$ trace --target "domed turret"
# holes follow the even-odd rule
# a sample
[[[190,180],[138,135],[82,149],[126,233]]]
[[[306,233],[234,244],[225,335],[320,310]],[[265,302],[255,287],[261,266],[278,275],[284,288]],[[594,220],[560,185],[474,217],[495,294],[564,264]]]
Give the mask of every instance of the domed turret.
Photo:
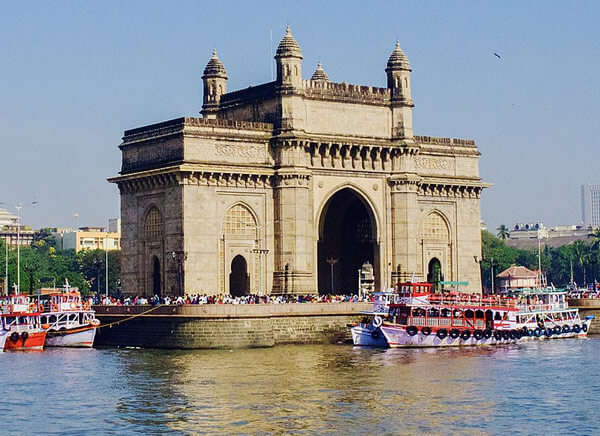
[[[227,74],[225,68],[219,58],[218,58],[216,49],[214,49],[212,56],[205,68],[203,74],[203,79],[207,77],[217,77],[227,79]]]
[[[410,86],[410,74],[411,70],[408,58],[400,47],[399,42],[396,42],[395,48],[388,59],[386,71],[387,75],[387,85],[392,94],[392,100],[395,102],[411,106],[413,105],[411,97]]]
[[[214,49],[211,57],[204,70],[202,78],[204,87],[203,100],[202,115],[207,118],[215,118],[219,108],[220,96],[226,93],[227,80],[228,78],[225,68],[218,57],[216,49]]]
[[[411,96],[410,80],[411,68],[408,58],[401,48],[399,42],[396,42],[395,48],[388,59],[387,66],[385,70],[387,75],[387,86],[390,90],[391,95],[392,117],[392,123],[393,127],[392,136],[398,138],[412,138],[413,134],[412,123],[412,108],[414,105]]]
[[[321,62],[318,62],[317,68],[313,74],[311,78],[311,80],[316,81],[329,81],[329,78],[322,68]]]
[[[407,57],[400,47],[399,41],[397,42],[394,50],[388,59],[386,71],[389,70],[395,70],[399,69],[410,70],[410,65],[409,61]]]
[[[288,25],[286,28],[286,33],[283,38],[280,42],[277,49],[275,58],[282,57],[298,57],[302,60],[302,56],[300,48],[297,42],[291,34],[290,28]]]
[[[302,56],[300,48],[298,44],[291,34],[289,26],[287,26],[285,35],[279,44],[276,53],[275,58],[277,66],[277,83],[294,87],[301,87],[301,66]]]

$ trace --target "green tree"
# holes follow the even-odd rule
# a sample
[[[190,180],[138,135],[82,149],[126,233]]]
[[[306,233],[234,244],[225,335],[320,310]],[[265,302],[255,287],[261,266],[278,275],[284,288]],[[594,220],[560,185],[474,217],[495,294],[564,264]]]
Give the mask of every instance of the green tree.
[[[503,240],[504,240],[510,237],[510,232],[508,228],[503,224],[497,228],[498,234],[497,232],[497,237]]]

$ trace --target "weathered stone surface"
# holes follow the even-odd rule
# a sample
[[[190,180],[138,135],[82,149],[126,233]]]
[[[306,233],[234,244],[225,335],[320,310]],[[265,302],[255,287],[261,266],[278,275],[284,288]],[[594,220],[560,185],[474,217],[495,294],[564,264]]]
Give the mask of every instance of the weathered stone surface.
[[[468,291],[480,293],[480,193],[486,185],[480,180],[478,168],[479,153],[474,141],[413,135],[409,61],[398,45],[386,65],[387,88],[301,79],[301,51],[283,49],[276,57],[277,77],[276,81],[227,93],[225,67],[213,56],[211,67],[205,71],[203,118],[182,118],[126,131],[122,143],[123,164],[120,176],[110,180],[118,184],[121,194],[122,236],[122,290],[128,294],[151,294],[310,293],[329,290],[329,275],[340,291],[356,292],[355,279],[347,280],[365,260],[374,264],[376,289],[391,285],[398,277],[426,279],[435,259],[439,261],[444,280],[469,281]],[[354,231],[363,231],[368,247],[356,243],[354,260],[345,259],[343,249],[324,242],[328,235],[323,231],[332,201],[342,192],[351,192],[366,211],[367,224],[358,223]],[[158,237],[147,237],[148,213],[155,206],[162,216]],[[324,260],[338,256],[339,263],[331,274]],[[339,215],[339,232],[343,232],[345,217]],[[244,272],[234,276],[234,261]]]

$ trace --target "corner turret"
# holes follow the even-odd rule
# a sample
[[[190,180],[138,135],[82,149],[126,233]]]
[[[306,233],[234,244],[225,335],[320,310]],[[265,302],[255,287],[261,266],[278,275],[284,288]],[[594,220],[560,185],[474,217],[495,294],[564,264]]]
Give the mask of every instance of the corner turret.
[[[393,115],[393,129],[392,136],[398,138],[412,138],[413,134],[412,121],[412,108],[414,105],[411,96],[411,89],[410,76],[411,70],[408,58],[400,47],[399,42],[396,42],[395,48],[389,57],[385,71],[387,75],[387,86],[390,90]]]
[[[206,118],[215,118],[218,111],[221,96],[227,92],[226,89],[228,76],[225,69],[218,57],[216,49],[215,48],[211,57],[204,70],[202,78],[204,87],[203,98],[203,104],[201,114]]]
[[[277,83],[280,85],[284,85],[294,87],[301,87],[302,82],[301,73],[301,63],[303,58],[298,44],[291,34],[289,26],[286,29],[286,33],[278,46],[275,57],[277,68]]]

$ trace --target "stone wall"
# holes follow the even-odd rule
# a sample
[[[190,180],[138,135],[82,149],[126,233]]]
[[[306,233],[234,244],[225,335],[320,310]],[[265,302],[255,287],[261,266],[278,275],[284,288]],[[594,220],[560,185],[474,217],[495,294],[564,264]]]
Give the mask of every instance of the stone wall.
[[[590,326],[589,334],[594,335],[600,334],[600,300],[590,299],[569,299],[569,307],[579,308],[580,318],[583,319],[587,316],[595,316],[595,318],[592,322]]]
[[[369,310],[369,303],[342,303],[340,304],[311,304],[196,306],[161,306],[151,311],[152,306],[96,306],[95,310],[104,327],[99,328],[96,338],[95,346],[141,347],[146,348],[181,349],[268,347],[283,344],[309,344],[346,342],[352,340],[347,324],[359,321],[361,310]]]

